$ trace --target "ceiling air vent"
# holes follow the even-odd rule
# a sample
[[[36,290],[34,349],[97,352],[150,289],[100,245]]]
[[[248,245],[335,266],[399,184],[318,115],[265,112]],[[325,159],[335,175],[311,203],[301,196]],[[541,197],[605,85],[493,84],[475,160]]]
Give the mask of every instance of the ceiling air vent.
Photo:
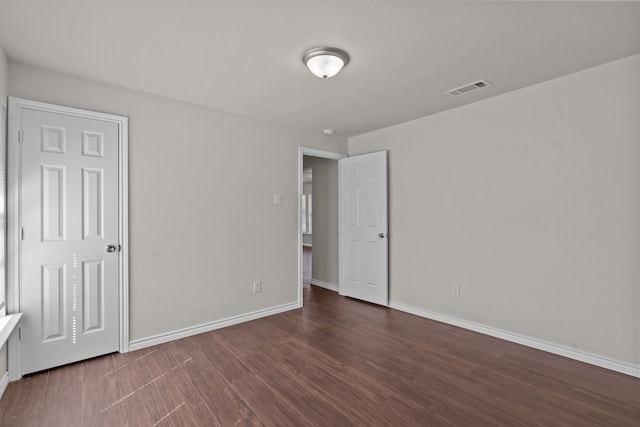
[[[452,96],[457,96],[461,95],[477,90],[493,85],[488,81],[483,79],[457,88],[444,92]]]

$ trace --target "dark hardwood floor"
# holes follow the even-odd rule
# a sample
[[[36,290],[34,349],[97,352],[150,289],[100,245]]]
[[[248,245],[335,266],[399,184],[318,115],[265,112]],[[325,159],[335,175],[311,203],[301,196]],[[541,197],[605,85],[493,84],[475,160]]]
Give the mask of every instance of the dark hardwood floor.
[[[640,380],[628,376],[397,311],[352,300],[313,286],[305,290],[305,308],[125,354],[114,354],[31,375],[10,385],[0,403],[0,425],[9,426],[292,426],[638,426],[640,418]]]

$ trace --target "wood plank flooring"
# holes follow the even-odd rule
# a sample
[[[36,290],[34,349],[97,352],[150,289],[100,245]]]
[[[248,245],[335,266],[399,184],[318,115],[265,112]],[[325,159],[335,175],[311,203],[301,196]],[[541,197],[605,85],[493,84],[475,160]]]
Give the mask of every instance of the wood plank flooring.
[[[438,426],[640,426],[640,380],[617,373],[408,314],[342,297],[333,292],[312,286],[305,289],[305,308],[125,354],[114,354],[27,376],[18,382],[11,383],[0,403],[0,426]]]

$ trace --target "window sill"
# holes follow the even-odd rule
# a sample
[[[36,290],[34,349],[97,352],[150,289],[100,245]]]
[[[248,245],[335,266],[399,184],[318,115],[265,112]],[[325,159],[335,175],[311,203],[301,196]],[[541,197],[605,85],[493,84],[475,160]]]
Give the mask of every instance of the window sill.
[[[13,331],[18,324],[20,319],[21,319],[22,313],[18,313],[14,314],[10,314],[0,318],[0,348],[3,347]]]

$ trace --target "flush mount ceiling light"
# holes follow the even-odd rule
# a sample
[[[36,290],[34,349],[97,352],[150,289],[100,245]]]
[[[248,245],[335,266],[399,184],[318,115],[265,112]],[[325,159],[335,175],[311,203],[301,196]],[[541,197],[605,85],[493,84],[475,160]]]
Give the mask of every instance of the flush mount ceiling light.
[[[306,52],[303,57],[303,61],[309,70],[318,77],[325,79],[335,76],[342,68],[348,64],[350,58],[346,52],[340,49],[328,47],[317,47]]]

